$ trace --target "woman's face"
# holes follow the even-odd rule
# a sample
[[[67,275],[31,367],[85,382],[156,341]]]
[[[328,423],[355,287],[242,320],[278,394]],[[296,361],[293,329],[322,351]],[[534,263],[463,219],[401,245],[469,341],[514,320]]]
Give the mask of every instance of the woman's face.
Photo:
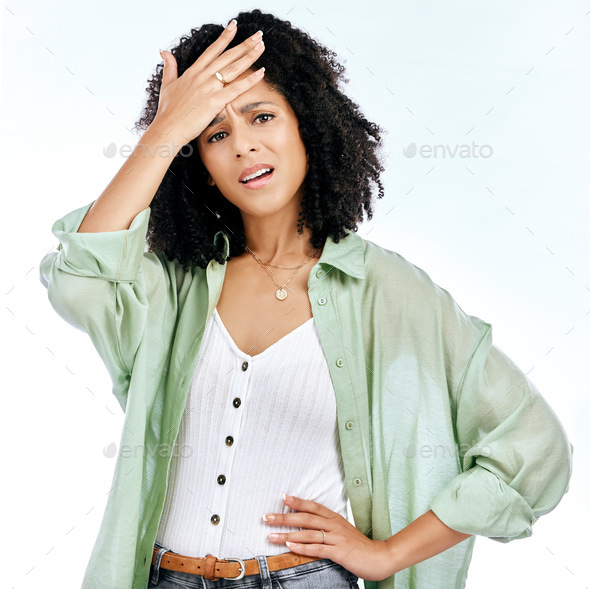
[[[272,215],[279,212],[298,214],[308,168],[307,154],[299,131],[297,118],[287,100],[279,93],[270,89],[266,81],[262,80],[227,104],[198,138],[197,144],[200,156],[209,173],[208,182],[211,186],[216,185],[224,197],[240,209],[243,214],[257,217]],[[261,163],[263,168],[273,168],[272,174],[244,184],[239,179],[251,173],[248,169]],[[236,80],[246,78],[252,72],[247,69]]]

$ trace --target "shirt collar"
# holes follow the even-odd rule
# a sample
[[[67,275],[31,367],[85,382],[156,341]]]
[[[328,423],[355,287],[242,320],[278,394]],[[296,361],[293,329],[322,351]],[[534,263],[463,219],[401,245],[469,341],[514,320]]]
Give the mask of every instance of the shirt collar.
[[[336,268],[348,274],[353,277],[361,279],[365,279],[365,269],[363,239],[356,233],[348,229],[345,229],[347,236],[343,238],[337,244],[329,235],[326,239],[324,247],[318,263],[328,265]],[[222,255],[225,260],[228,257],[230,248],[229,243],[229,237],[224,231],[220,230],[215,234],[213,242],[216,247],[222,246]]]

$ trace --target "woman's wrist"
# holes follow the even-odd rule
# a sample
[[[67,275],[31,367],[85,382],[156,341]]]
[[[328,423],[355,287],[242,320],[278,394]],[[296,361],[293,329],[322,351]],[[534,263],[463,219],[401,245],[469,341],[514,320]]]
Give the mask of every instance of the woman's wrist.
[[[180,151],[188,142],[177,133],[175,131],[174,125],[155,119],[144,132],[139,142],[146,147],[145,154],[151,156],[158,155],[163,158],[169,155],[172,157],[176,156]]]

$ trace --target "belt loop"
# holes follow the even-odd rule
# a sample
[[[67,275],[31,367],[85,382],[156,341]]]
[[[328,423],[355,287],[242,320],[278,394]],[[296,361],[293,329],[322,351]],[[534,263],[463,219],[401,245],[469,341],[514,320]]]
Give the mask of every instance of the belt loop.
[[[215,555],[207,554],[205,558],[204,570],[203,574],[203,578],[212,581],[217,581],[220,579],[216,577],[215,564],[218,559]]]
[[[272,583],[269,570],[267,561],[266,556],[260,555],[255,557],[258,562],[261,584],[261,589],[272,589]]]
[[[157,585],[159,578],[159,573],[161,560],[165,552],[168,552],[169,550],[158,545],[156,545],[158,550],[155,562],[152,566],[152,573],[150,579],[150,583]]]

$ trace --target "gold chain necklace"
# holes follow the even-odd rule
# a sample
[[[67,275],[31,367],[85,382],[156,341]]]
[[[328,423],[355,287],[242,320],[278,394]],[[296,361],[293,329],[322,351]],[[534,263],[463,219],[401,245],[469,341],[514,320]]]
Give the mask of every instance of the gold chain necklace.
[[[292,279],[296,272],[309,261],[309,258],[317,251],[317,247],[310,251],[302,263],[295,267],[286,267],[278,265],[274,265],[261,261],[246,245],[245,248],[267,272],[277,287],[278,287],[275,293],[276,298],[282,301],[286,299],[288,295],[287,290],[284,289]],[[275,282],[272,272],[268,268],[268,266],[285,269],[294,269],[295,271],[286,283],[281,286]]]

